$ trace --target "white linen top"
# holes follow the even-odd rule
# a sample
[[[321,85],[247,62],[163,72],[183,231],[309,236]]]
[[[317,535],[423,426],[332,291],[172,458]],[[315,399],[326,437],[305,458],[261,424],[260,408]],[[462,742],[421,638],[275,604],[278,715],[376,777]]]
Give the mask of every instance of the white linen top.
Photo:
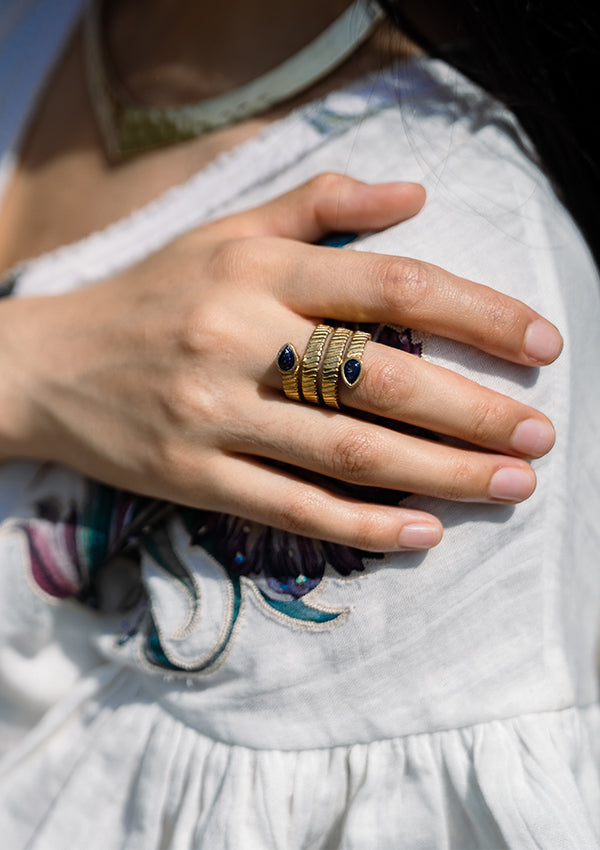
[[[178,235],[210,219],[263,202],[326,170],[342,171],[366,181],[414,180],[425,184],[429,197],[421,214],[382,233],[361,235],[344,249],[411,255],[519,297],[558,325],[565,338],[565,351],[554,365],[534,371],[414,330],[397,334],[412,352],[544,410],[556,426],[557,446],[534,464],[539,483],[535,495],[519,506],[459,504],[410,495],[402,504],[435,512],[445,526],[444,541],[432,551],[361,559],[344,572],[345,552],[234,520],[203,516],[191,538],[188,515],[176,513],[148,538],[141,552],[141,580],[126,588],[131,602],[117,610],[110,600],[124,593],[118,569],[99,571],[92,580],[99,607],[51,595],[54,584],[74,589],[133,514],[128,498],[61,468],[26,462],[4,464],[0,471],[0,829],[6,850],[89,850],[187,848],[410,850],[490,848],[587,850],[600,847],[600,722],[597,655],[600,615],[599,440],[600,288],[588,248],[536,162],[529,144],[508,112],[442,62],[420,59],[371,76],[289,116],[128,217],[83,240],[24,264],[16,282],[14,297],[78,288],[127,268]],[[0,7],[0,192],[11,176],[21,135],[49,69],[80,11],[80,0],[5,0]]]

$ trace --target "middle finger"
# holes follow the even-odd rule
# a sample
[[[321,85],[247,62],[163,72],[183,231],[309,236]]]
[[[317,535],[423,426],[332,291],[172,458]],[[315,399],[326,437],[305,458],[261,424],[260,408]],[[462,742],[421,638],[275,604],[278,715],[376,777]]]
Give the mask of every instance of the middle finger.
[[[446,368],[429,363],[416,356],[369,340],[363,353],[364,379],[351,389],[338,380],[340,402],[347,408],[363,411],[384,420],[393,420],[466,442],[486,449],[528,458],[540,457],[552,448],[555,437],[554,429],[549,419],[536,409],[481,385]],[[286,337],[273,338],[273,352],[283,342],[292,341],[299,352],[305,351],[309,335],[309,322],[298,320],[298,331]],[[272,361],[263,379],[271,388],[281,390],[283,381]],[[266,335],[260,338],[263,346]]]
[[[342,404],[385,418],[403,422],[490,449],[531,458],[540,457],[551,449],[555,439],[554,429],[549,419],[540,412],[531,407],[481,385],[449,369],[428,362],[411,354],[378,343],[368,342],[363,356],[364,378],[358,386],[349,388],[339,381],[339,393]]]

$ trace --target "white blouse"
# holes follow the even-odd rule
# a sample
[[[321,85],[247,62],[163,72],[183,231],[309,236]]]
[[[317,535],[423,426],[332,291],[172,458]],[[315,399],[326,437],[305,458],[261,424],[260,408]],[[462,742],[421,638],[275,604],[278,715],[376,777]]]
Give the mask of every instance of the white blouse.
[[[461,504],[408,495],[402,504],[435,512],[446,528],[443,542],[431,552],[370,556],[217,515],[174,510],[141,542],[139,564],[106,561],[114,543],[145,503],[57,467],[21,461],[0,468],[0,834],[7,850],[209,849],[431,850],[439,848],[589,849],[600,847],[600,724],[597,647],[600,634],[600,525],[599,440],[600,293],[598,276],[582,237],[554,193],[511,114],[440,61],[422,59],[381,72],[290,115],[128,217],[79,242],[23,264],[12,295],[67,291],[124,270],[180,234],[215,217],[263,202],[325,170],[343,171],[366,181],[414,180],[425,184],[429,197],[421,214],[382,233],[361,235],[343,249],[399,254],[426,260],[519,297],[558,325],[566,341],[558,362],[538,371],[510,364],[456,343],[403,328],[378,328],[381,339],[535,406],[551,417],[557,432],[556,448],[534,464],[539,483],[535,495],[519,506]],[[12,175],[19,139],[47,72],[79,12],[80,0],[10,2],[0,6],[0,190]]]

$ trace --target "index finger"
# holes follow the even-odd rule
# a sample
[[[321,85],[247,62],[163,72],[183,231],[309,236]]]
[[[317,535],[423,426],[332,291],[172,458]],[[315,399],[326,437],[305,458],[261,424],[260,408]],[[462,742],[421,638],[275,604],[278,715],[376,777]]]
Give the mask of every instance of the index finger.
[[[279,299],[297,313],[319,319],[327,317],[338,321],[400,324],[471,345],[496,356],[529,366],[548,364],[557,358],[562,348],[562,338],[556,327],[524,303],[489,287],[452,274],[434,265],[408,258],[300,244],[289,240],[272,240],[272,251],[280,256],[280,262],[273,265],[279,271],[270,282]]]

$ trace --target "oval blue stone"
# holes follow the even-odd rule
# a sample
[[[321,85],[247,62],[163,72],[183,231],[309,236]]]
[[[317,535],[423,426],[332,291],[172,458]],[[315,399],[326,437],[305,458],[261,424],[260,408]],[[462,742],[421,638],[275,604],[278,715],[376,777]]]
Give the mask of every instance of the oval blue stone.
[[[290,344],[286,344],[280,351],[278,356],[277,363],[279,369],[284,372],[290,371],[296,366],[296,355],[294,349]]]
[[[362,364],[358,359],[351,358],[345,362],[343,367],[344,377],[348,385],[352,386],[354,384],[359,380],[362,370]]]

